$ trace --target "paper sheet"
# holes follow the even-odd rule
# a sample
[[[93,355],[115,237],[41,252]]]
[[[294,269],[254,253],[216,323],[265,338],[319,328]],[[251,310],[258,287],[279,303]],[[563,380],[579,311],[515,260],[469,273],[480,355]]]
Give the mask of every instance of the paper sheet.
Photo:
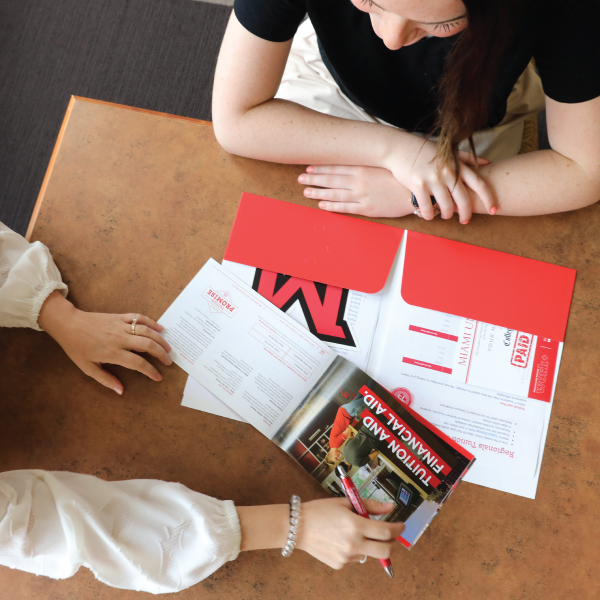
[[[261,291],[265,297],[283,310],[289,316],[331,347],[338,354],[364,370],[367,364],[377,323],[382,294],[368,294],[353,290],[345,290],[294,278],[280,288],[276,288],[273,282],[262,281],[263,287]],[[224,260],[223,266],[254,289],[259,290],[261,270],[245,265]]]
[[[184,390],[182,405],[194,409],[242,422],[247,422],[242,417],[237,414],[192,377],[188,376]]]
[[[285,309],[286,314],[304,327],[310,329],[306,314],[308,313],[313,325],[313,333],[318,337],[320,332],[328,333],[327,340],[333,339],[336,332],[343,340],[326,342],[336,353],[348,359],[361,369],[365,369],[371,348],[381,301],[381,294],[367,294],[347,289],[343,302],[338,301],[333,317],[319,319],[317,314],[311,316],[311,311],[316,314],[323,303],[317,302],[315,307],[309,304],[303,295],[284,290],[283,298],[278,299],[281,304],[290,305]],[[244,421],[242,417],[234,413],[213,394],[189,376],[186,384],[182,405],[221,416]],[[254,284],[258,270],[252,267],[224,260],[222,265],[250,287]],[[347,329],[339,330],[340,316],[347,325]]]
[[[241,282],[211,258],[162,316],[159,322],[165,327],[164,336],[173,349],[170,355],[173,361],[205,386],[212,393],[227,394],[229,407],[270,439],[286,420],[297,405],[308,393],[335,358],[335,353],[325,344],[307,334],[306,330]]]
[[[386,325],[377,329],[368,366],[368,373],[394,394],[472,452],[478,459],[464,480],[531,498],[535,495],[553,393],[549,393],[548,401],[529,399],[523,396],[464,383],[460,377],[452,377],[458,338],[464,325],[465,319],[407,305],[400,295],[404,249],[404,241],[400,253],[384,292],[379,322]],[[505,389],[528,389],[529,381],[490,377],[492,382]],[[482,362],[479,373],[494,372],[494,362]],[[558,371],[562,343],[557,350],[555,376]],[[504,336],[499,336],[501,344]]]

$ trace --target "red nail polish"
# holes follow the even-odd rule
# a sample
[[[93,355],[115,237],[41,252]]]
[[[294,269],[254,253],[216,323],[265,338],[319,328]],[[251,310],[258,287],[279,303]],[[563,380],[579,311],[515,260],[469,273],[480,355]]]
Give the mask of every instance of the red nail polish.
[[[497,208],[496,207],[492,207],[490,211],[491,215],[495,215],[497,211]]]
[[[461,224],[466,225],[470,222],[468,221],[464,221],[466,222],[462,222]]]

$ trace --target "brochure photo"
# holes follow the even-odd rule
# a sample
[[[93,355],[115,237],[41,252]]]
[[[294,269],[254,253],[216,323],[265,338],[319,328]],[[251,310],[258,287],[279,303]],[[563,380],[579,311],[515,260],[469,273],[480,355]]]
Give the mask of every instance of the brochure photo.
[[[325,489],[333,496],[344,496],[343,487],[335,471],[336,465],[344,463],[362,498],[394,503],[394,510],[378,519],[403,522],[407,525],[400,541],[408,548],[414,545],[474,459],[472,455],[432,426],[424,419],[405,407],[363,371],[342,357],[337,357],[319,381],[272,439],[293,458]]]

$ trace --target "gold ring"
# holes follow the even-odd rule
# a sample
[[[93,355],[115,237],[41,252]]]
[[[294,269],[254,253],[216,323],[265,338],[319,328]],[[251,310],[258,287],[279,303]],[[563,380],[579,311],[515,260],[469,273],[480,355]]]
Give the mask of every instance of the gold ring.
[[[362,564],[366,563],[368,557],[366,554],[363,559],[359,561]]]
[[[134,318],[131,324],[131,334],[136,336],[135,329],[137,322],[138,319],[136,318]]]

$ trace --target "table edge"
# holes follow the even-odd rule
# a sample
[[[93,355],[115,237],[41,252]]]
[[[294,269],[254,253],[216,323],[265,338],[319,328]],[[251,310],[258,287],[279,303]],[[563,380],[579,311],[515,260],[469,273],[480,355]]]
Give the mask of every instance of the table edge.
[[[60,128],[59,132],[34,208],[26,231],[25,238],[30,242],[41,207],[42,203],[57,156],[72,112],[74,107],[77,102],[84,102],[113,107],[138,112],[179,120],[187,121],[205,125],[213,126],[211,122],[167,113],[134,107],[126,105],[77,96],[71,95],[68,106]]]

